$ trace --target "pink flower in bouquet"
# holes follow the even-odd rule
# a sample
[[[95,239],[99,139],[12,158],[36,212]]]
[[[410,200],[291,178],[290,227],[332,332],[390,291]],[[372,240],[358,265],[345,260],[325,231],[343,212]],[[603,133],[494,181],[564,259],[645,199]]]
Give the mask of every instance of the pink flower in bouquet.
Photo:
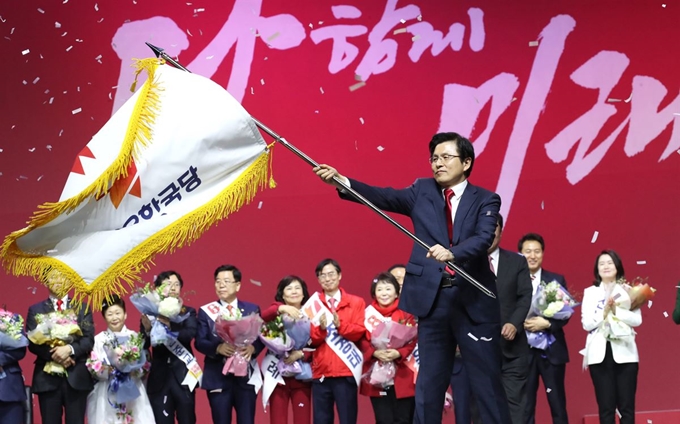
[[[619,280],[619,283],[622,283],[630,298],[631,304],[630,310],[633,311],[652,299],[655,295],[656,289],[652,288],[642,278],[638,277],[631,282],[629,282],[624,279]]]
[[[245,347],[252,344],[259,337],[260,331],[263,321],[261,317],[255,313],[237,319],[225,313],[219,315],[215,321],[215,332],[221,339],[230,344],[237,347]],[[247,375],[248,367],[247,361],[238,352],[228,358],[223,369],[223,374],[232,373],[237,376],[243,376]]]

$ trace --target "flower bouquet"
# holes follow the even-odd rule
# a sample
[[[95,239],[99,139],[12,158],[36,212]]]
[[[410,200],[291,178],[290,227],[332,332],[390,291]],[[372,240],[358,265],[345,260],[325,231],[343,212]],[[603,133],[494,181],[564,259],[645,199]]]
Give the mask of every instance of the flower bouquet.
[[[631,305],[630,310],[633,311],[652,299],[655,295],[656,289],[650,287],[648,283],[644,282],[641,278],[635,278],[632,282],[622,281],[631,301]]]
[[[28,339],[23,334],[24,319],[21,316],[0,308],[0,350],[13,349],[24,347],[28,345]]]
[[[243,317],[238,307],[233,314],[229,313],[226,309],[222,310],[215,320],[215,333],[224,341],[229,344],[238,348],[246,347],[252,344],[258,338],[263,322],[262,318],[258,314],[254,313]],[[237,352],[227,359],[222,371],[223,374],[232,373],[236,376],[242,377],[248,375],[248,363],[242,355]]]
[[[143,288],[139,289],[130,296],[130,300],[139,312],[146,315],[167,317],[171,322],[180,323],[190,316],[185,310],[181,298],[174,297],[169,295],[170,291],[169,285],[167,282],[154,289],[148,282]],[[157,320],[153,320],[152,328],[150,333],[151,343],[154,347],[167,341],[168,334],[173,335],[166,326]]]
[[[283,357],[285,355],[293,348],[294,340],[287,335],[284,326],[283,319],[281,316],[277,316],[275,320],[263,324],[260,331],[259,338],[268,349],[268,350],[279,358]],[[280,372],[282,364],[285,365],[281,359],[279,359],[278,366]]]
[[[392,349],[398,349],[404,346],[413,340],[417,335],[417,327],[389,320],[380,323],[373,331],[371,335],[371,343],[377,350]],[[375,361],[371,366],[369,370],[363,377],[370,384],[377,387],[386,387],[393,384],[393,381],[396,374],[396,367],[394,362]]]
[[[77,317],[74,311],[70,309],[65,311],[56,311],[44,314],[38,314],[35,316],[37,324],[36,328],[27,334],[28,339],[37,345],[47,344],[52,348],[59,346],[64,346],[72,342],[75,337],[82,336],[82,331],[77,322]],[[43,371],[49,374],[58,375],[67,375],[66,369],[60,364],[53,361],[49,361],[44,366]]]
[[[144,340],[141,334],[136,333],[132,335],[118,336],[110,342],[104,344],[105,360],[111,367],[108,390],[109,396],[109,402],[116,404],[124,404],[133,400],[140,396],[140,392],[132,378],[141,378],[144,372],[145,366],[147,362],[146,358],[146,354],[143,348]]]
[[[293,346],[291,350],[302,350],[308,343],[310,339],[311,325],[309,319],[305,316],[296,320],[287,315],[283,315],[283,325],[286,332],[293,341]],[[279,371],[285,376],[294,376],[297,380],[312,380],[312,373],[310,363],[299,360],[291,364],[279,363]]]
[[[560,284],[556,280],[546,284],[543,280],[539,285],[536,292],[532,298],[529,314],[530,318],[537,316],[559,320],[565,320],[570,318],[574,311],[574,307],[578,306],[579,303],[575,301],[574,297]],[[546,350],[555,340],[553,335],[544,331],[534,332],[526,331],[529,346],[537,349]]]

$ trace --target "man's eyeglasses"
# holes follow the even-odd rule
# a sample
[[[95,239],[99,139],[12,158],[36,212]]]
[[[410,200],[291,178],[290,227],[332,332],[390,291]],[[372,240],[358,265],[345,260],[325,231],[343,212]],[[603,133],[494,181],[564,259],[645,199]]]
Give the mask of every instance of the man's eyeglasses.
[[[461,156],[459,155],[454,155],[444,154],[440,156],[433,156],[429,158],[428,159],[429,163],[432,164],[437,164],[441,158],[443,163],[447,163],[451,161],[454,158],[458,158]]]
[[[215,280],[215,285],[219,285],[218,286],[225,284],[223,285],[236,284],[240,282],[233,280],[221,280],[217,279],[219,280]]]
[[[336,271],[331,271],[333,272],[322,273],[318,274],[318,278],[321,280],[323,280],[327,278],[333,278],[338,275]]]

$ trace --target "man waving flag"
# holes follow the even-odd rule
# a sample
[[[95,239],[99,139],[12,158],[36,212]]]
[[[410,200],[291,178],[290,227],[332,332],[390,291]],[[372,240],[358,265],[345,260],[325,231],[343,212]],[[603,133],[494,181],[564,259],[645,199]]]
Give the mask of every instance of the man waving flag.
[[[132,285],[139,273],[145,270],[155,254],[170,252],[195,240],[212,225],[251,200],[268,183],[272,187],[269,149],[249,115],[238,102],[221,87],[207,78],[165,66],[162,59],[144,59],[137,62],[137,73],[146,72],[148,77],[145,83],[112,117],[77,156],[58,202],[41,204],[26,227],[7,236],[0,251],[4,266],[14,275],[29,275],[40,279],[51,270],[60,271],[65,281],[64,291],[75,289],[74,301],[80,302],[87,296],[94,307],[101,305],[104,297],[125,291],[125,284]]]

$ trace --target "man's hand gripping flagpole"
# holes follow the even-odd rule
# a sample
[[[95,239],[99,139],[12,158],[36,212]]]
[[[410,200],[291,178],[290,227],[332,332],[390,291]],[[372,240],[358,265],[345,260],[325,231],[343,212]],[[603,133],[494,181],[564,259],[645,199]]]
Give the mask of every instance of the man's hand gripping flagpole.
[[[429,251],[431,247],[417,237],[407,229],[390,217],[353,189],[342,180],[333,176],[333,182],[361,203],[368,207],[427,251]],[[251,116],[256,126],[269,135],[307,163],[314,167],[318,167],[319,164],[303,152],[255,118]],[[455,272],[489,297],[496,298],[495,294],[492,292],[457,265],[451,261],[447,261],[446,265]],[[162,49],[147,42],[145,44],[159,57],[175,67],[187,72],[192,72],[170,56]]]

